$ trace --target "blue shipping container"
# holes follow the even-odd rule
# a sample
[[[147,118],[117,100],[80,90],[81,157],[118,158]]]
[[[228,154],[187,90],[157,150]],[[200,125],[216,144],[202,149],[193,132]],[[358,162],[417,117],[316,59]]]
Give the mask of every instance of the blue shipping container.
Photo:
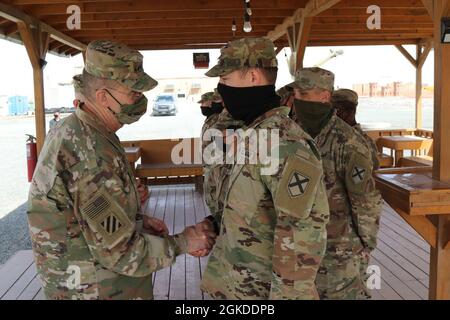
[[[29,109],[28,101],[27,96],[11,96],[13,97],[9,97],[8,102],[9,115],[23,115],[28,113]]]

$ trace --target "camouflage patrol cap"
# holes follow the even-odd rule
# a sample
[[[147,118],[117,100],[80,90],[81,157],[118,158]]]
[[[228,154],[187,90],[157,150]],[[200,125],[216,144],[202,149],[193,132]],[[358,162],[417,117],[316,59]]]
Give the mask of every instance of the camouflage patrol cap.
[[[322,89],[327,90],[333,93],[334,87],[334,74],[330,71],[316,67],[311,68],[304,68],[297,71],[295,75],[295,81],[287,86],[289,87],[303,89],[303,90]]]
[[[197,103],[200,103],[212,101],[214,100],[214,92],[208,92],[203,94],[202,93],[201,98]]]
[[[81,93],[83,91],[84,85],[82,77],[82,74],[78,74],[72,77],[73,81],[72,81],[74,88],[75,92],[77,93],[77,92]]]
[[[338,102],[342,102],[346,101],[351,103],[355,105],[358,105],[358,95],[355,91],[348,89],[340,89],[333,92],[332,99],[331,98],[332,103]]]
[[[232,41],[222,48],[218,63],[206,73],[207,76],[212,77],[223,76],[241,68],[248,67],[269,68],[278,66],[273,42],[266,38],[244,38]]]
[[[284,86],[276,91],[277,95],[281,97],[282,100],[287,98],[292,95],[293,95],[293,91],[292,87],[286,86]]]
[[[214,92],[208,92],[202,95],[200,100],[196,103],[200,103],[212,101],[222,101],[222,98],[218,92],[217,89],[214,89]]]
[[[96,40],[89,43],[86,52],[85,71],[93,76],[117,81],[131,90],[139,92],[144,92],[153,89],[159,83],[143,71],[143,56],[136,50],[130,48],[124,44],[105,40]]]

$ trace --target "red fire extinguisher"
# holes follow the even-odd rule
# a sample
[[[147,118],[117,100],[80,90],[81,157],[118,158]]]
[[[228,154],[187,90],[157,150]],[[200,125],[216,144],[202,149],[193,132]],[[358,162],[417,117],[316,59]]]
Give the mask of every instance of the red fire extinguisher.
[[[28,178],[28,182],[31,182],[37,162],[37,152],[36,139],[33,135],[25,134],[29,137],[26,144],[27,160]]]

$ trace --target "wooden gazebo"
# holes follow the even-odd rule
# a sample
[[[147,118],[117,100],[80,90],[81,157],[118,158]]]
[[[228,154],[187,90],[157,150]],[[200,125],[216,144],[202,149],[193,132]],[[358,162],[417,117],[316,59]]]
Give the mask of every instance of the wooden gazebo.
[[[427,197],[435,198],[435,202],[421,202],[422,214],[407,211],[416,204],[408,193],[398,194],[391,206],[415,218],[407,221],[431,244],[430,299],[450,299],[450,192],[445,183],[450,181],[450,148],[446,147],[450,138],[450,58],[450,45],[441,44],[441,17],[450,16],[450,0],[250,0],[252,12],[251,19],[252,29],[250,33],[243,33],[244,0],[133,1],[113,0],[0,0],[0,35],[9,40],[24,43],[34,70],[37,144],[40,151],[45,137],[43,74],[47,52],[65,56],[72,56],[83,52],[90,41],[98,38],[118,40],[140,50],[166,49],[219,48],[231,39],[247,36],[266,36],[273,40],[278,50],[290,46],[296,58],[294,68],[301,68],[306,46],[381,45],[395,45],[417,70],[416,128],[422,128],[421,108],[422,68],[428,54],[434,47],[435,63],[434,136],[432,177],[429,173],[421,186],[429,191]],[[80,9],[80,29],[69,30],[71,19]],[[379,13],[381,20],[380,30],[369,26],[368,20]],[[416,57],[412,57],[404,48],[406,44],[417,45]],[[384,181],[402,173],[380,174],[379,181]],[[234,34],[231,29],[234,18],[238,28]],[[437,185],[440,189],[438,193],[433,191]]]

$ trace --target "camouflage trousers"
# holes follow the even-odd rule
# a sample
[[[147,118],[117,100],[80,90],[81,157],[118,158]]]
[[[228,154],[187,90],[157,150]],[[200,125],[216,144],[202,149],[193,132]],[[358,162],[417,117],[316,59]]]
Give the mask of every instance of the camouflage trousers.
[[[321,300],[365,300],[370,298],[370,294],[367,288],[366,283],[367,276],[366,271],[369,263],[359,255],[356,255],[345,260],[341,260],[326,256],[322,262],[315,281],[319,295]]]

